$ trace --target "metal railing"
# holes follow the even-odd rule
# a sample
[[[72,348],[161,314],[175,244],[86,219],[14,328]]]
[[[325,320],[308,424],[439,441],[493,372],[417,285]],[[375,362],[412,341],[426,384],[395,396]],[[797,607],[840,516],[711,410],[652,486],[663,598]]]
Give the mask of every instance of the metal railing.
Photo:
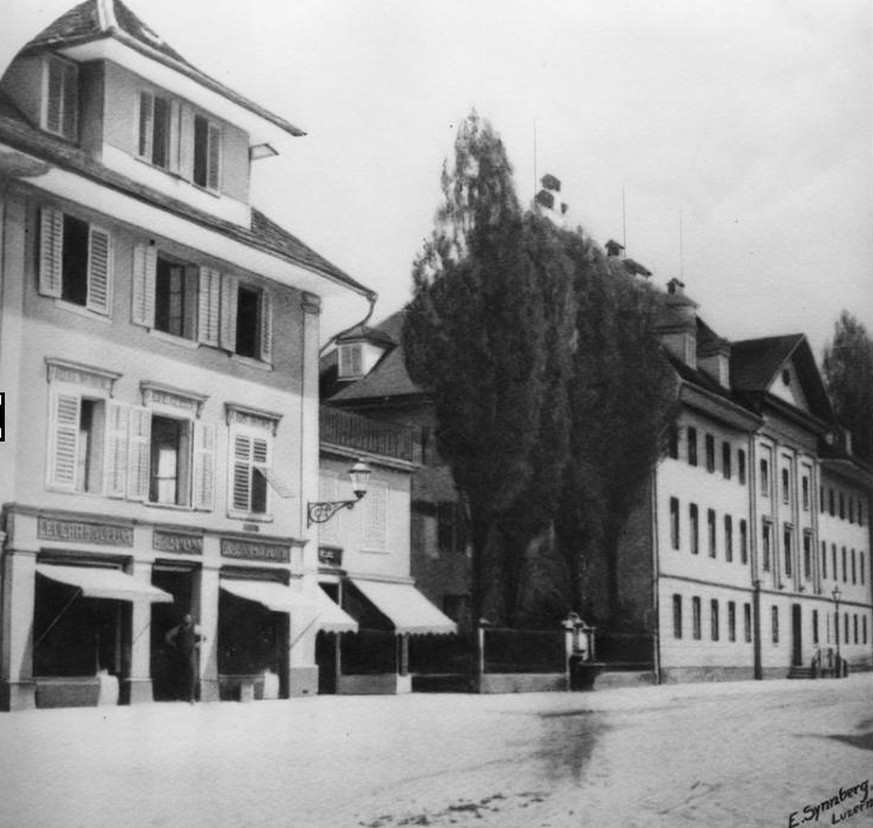
[[[409,461],[413,461],[413,430],[405,426],[373,420],[353,413],[328,406],[320,406],[320,434],[322,442],[373,454]]]

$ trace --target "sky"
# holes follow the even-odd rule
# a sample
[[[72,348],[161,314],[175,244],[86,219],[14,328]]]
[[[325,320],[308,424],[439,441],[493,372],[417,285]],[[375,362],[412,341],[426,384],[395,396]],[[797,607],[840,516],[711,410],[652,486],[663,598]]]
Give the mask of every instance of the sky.
[[[548,171],[560,179],[570,221],[602,244],[611,238],[626,243],[627,254],[651,269],[655,285],[680,277],[709,325],[729,340],[803,332],[819,358],[842,308],[851,311],[873,334],[873,10],[868,0],[516,0],[128,0],[133,11],[194,65],[302,128],[308,135],[276,143],[280,156],[254,162],[252,203],[379,295],[373,322],[399,309],[411,295],[411,263],[434,225],[442,164],[452,153],[456,124],[474,108],[500,133],[515,169],[519,197],[529,204],[538,178]],[[1,1],[0,67],[31,37],[74,4],[73,0]],[[324,337],[360,320],[367,304],[358,299],[326,301],[322,318]]]

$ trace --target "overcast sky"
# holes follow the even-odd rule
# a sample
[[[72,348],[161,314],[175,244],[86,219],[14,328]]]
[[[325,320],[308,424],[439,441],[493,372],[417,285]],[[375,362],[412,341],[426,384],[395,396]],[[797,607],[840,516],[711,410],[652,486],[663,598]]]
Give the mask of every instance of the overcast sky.
[[[380,293],[375,321],[398,309],[410,295],[410,263],[433,225],[442,161],[451,153],[455,126],[474,106],[502,135],[515,171],[519,196],[527,203],[533,195],[535,176],[549,171],[562,180],[571,218],[601,243],[626,238],[628,254],[650,268],[658,285],[680,274],[708,323],[730,340],[804,331],[818,357],[841,309],[848,308],[873,332],[873,31],[870,0],[618,0],[529,0],[183,0],[129,0],[128,6],[191,63],[306,130],[307,136],[279,144],[280,156],[254,164],[253,202],[341,268]],[[73,0],[46,1],[3,0],[0,62],[3,66],[20,46],[70,6]],[[361,300],[325,305],[323,333],[355,322],[367,310]]]

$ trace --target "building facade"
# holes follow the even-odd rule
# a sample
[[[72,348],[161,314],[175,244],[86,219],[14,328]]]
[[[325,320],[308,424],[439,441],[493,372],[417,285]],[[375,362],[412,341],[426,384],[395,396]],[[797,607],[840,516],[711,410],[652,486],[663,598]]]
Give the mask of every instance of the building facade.
[[[317,552],[306,506],[318,497],[318,332],[321,297],[351,293],[370,300],[374,295],[261,213],[249,203],[250,165],[302,131],[196,70],[120,2],[96,0],[78,5],[23,48],[0,81],[0,385],[6,400],[5,442],[0,443],[0,503],[2,507],[0,621],[0,709],[87,703],[114,685],[123,702],[175,698],[179,666],[165,636],[186,612],[193,614],[203,636],[196,668],[201,700],[252,694],[291,696],[317,693],[316,631],[343,624],[317,586]]]

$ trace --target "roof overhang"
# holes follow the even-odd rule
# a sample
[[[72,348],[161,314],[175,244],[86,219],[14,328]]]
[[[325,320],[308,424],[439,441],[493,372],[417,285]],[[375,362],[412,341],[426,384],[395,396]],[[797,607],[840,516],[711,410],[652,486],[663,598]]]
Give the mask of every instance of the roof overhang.
[[[305,132],[229,90],[186,64],[177,61],[140,43],[122,31],[115,29],[107,33],[53,50],[79,62],[102,60],[111,61],[158,86],[193,103],[216,116],[243,129],[249,134],[250,144],[272,143],[293,136],[303,136]]]
[[[814,434],[825,436],[832,430],[832,426],[825,421],[814,415],[803,411],[795,407],[769,392],[764,392],[761,396],[761,410],[768,408],[795,424],[800,426]]]
[[[759,416],[724,397],[706,390],[685,380],[680,380],[680,399],[682,403],[700,412],[729,426],[743,430],[756,430],[763,422]]]
[[[873,471],[861,467],[848,458],[833,458],[821,457],[820,462],[822,470],[851,481],[868,489],[873,488]]]
[[[36,175],[21,176],[30,186],[61,199],[99,211],[108,223],[121,222],[137,229],[148,228],[147,233],[197,249],[207,256],[276,281],[293,288],[323,297],[341,296],[351,293],[369,298],[370,294],[363,287],[359,290],[327,274],[308,270],[278,254],[233,238],[227,234],[131,194],[93,180],[83,175],[54,166],[48,167],[38,158],[19,151],[14,147],[0,143],[0,157],[8,152],[15,154],[17,164],[23,164],[26,159],[42,165]]]

